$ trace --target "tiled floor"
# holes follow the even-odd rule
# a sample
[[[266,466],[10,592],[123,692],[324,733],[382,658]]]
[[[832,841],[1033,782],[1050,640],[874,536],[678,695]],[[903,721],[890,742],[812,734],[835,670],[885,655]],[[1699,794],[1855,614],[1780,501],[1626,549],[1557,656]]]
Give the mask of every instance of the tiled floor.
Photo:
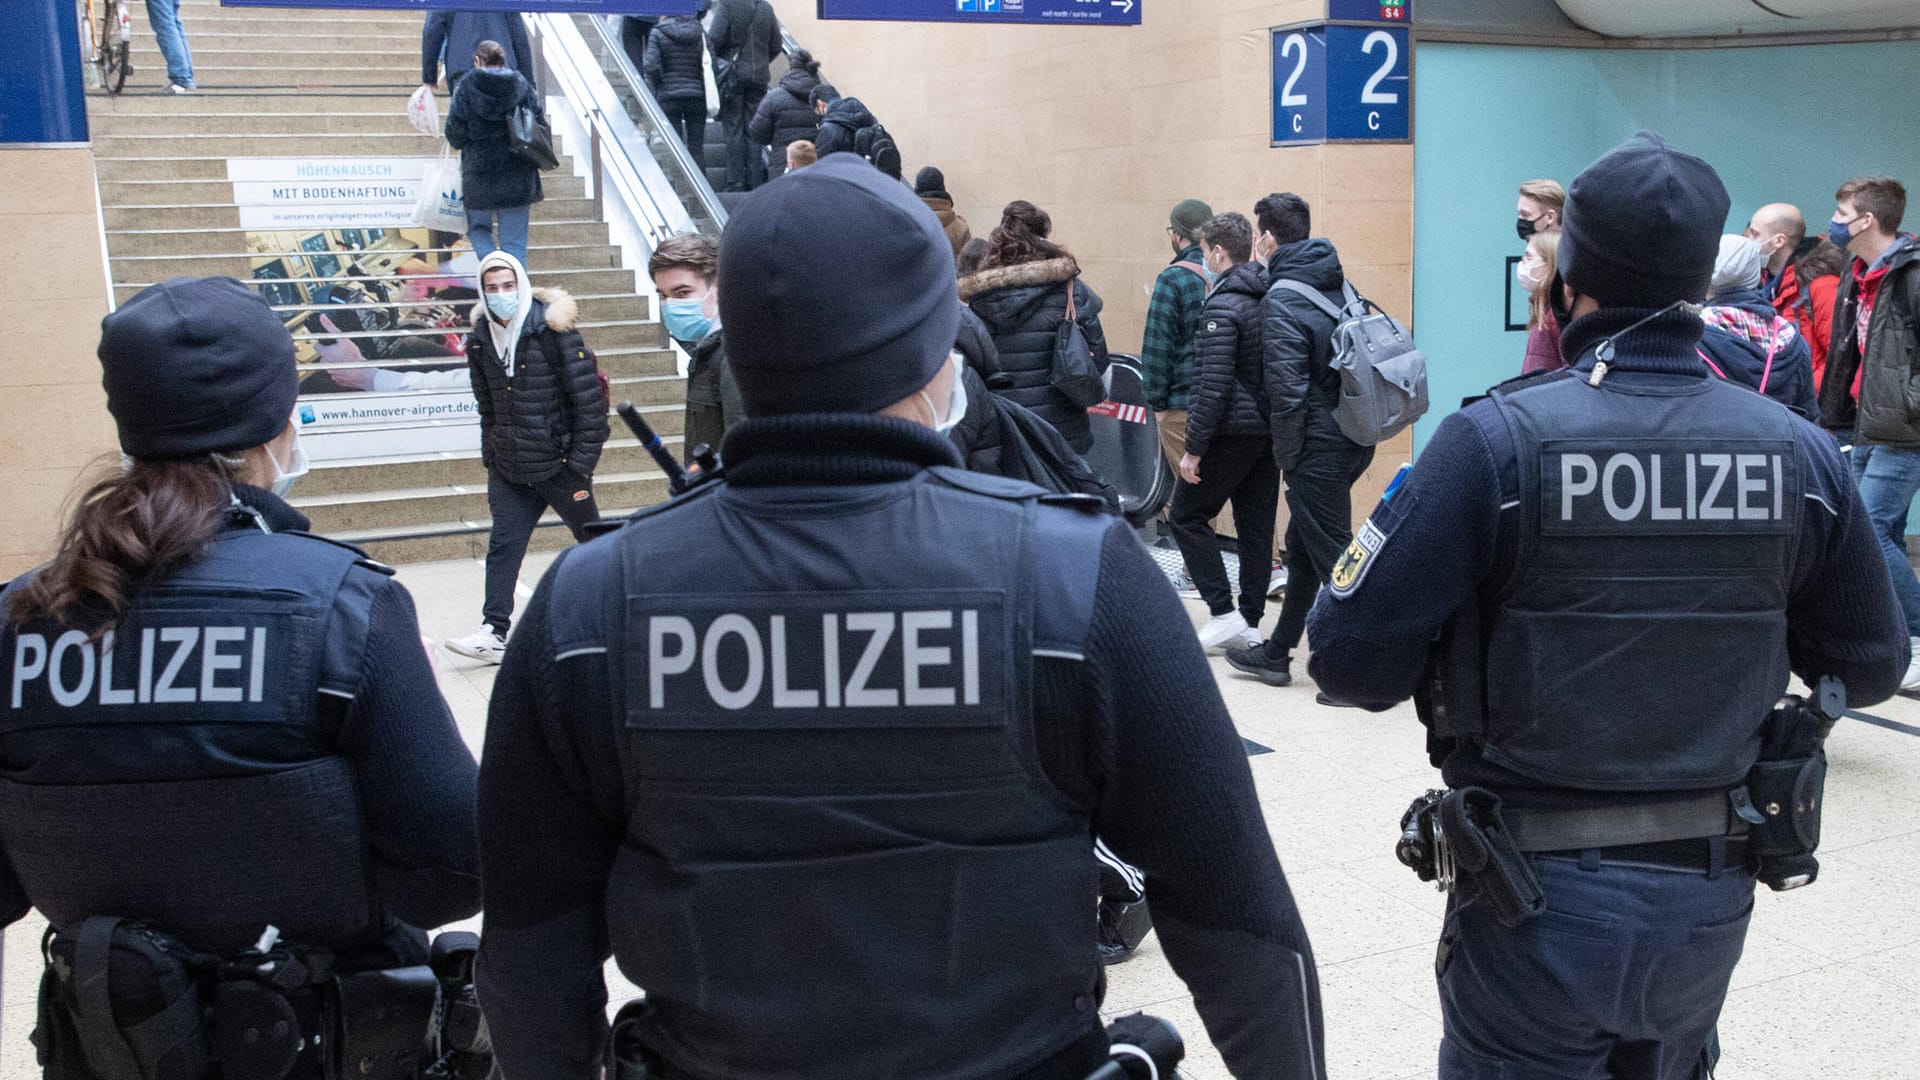
[[[1236,675],[1215,659],[1221,688],[1242,735],[1276,751],[1251,758],[1270,829],[1316,947],[1325,1005],[1328,1067],[1335,1080],[1394,1080],[1433,1076],[1440,1021],[1430,966],[1444,899],[1399,866],[1392,854],[1399,815],[1412,797],[1438,781],[1423,756],[1421,731],[1409,706],[1379,715],[1317,707],[1310,681],[1275,690]],[[1920,1076],[1920,735],[1847,719],[1830,740],[1831,778],[1819,883],[1785,895],[1759,890],[1752,931],[1723,1016],[1721,1080],[1917,1080]],[[1188,1075],[1199,1080],[1226,1078],[1183,986],[1150,938],[1134,960],[1111,971],[1108,1011],[1146,1010],[1173,1020],[1189,1041]],[[34,1072],[26,1035],[31,1022],[41,924],[31,917],[6,932],[4,1023],[0,1023],[0,1080],[24,1080]],[[476,562],[408,565],[400,573],[415,595],[425,633],[436,640],[469,632],[476,624],[482,572]],[[494,670],[440,652],[441,684],[469,741],[478,753]],[[1920,732],[1920,703],[1899,698],[1866,711]],[[529,588],[552,557],[533,556],[522,577]],[[1189,617],[1202,622],[1202,605],[1188,602]]]

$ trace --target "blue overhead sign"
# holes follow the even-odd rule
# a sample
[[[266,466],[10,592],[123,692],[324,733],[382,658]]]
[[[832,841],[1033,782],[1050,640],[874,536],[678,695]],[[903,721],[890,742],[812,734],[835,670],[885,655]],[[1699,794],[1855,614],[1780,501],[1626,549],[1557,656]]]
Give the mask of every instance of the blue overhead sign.
[[[981,24],[1019,23],[1135,26],[1141,24],[1141,0],[818,0],[818,16],[822,19],[976,23]]]
[[[220,0],[222,7],[248,7],[405,10],[419,11],[452,10],[473,12],[490,11],[517,13],[565,13],[667,15],[696,13],[698,0]]]
[[[1412,81],[1410,35],[1406,27],[1372,29],[1362,26],[1326,25],[1272,31],[1273,146],[1312,144],[1331,141],[1409,141]]]

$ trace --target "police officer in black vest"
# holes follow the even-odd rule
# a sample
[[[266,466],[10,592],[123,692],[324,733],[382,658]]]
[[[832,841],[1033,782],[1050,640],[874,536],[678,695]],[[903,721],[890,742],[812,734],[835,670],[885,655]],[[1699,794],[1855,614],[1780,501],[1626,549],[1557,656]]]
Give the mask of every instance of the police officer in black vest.
[[[1409,478],[1383,500],[1341,561],[1312,615],[1310,674],[1330,695],[1379,710],[1414,695],[1451,795],[1410,811],[1404,857],[1453,886],[1436,964],[1444,1022],[1441,1077],[1609,1076],[1666,1080],[1707,1075],[1718,1055],[1715,1024],[1743,943],[1770,815],[1808,813],[1817,836],[1818,798],[1757,798],[1773,709],[1794,673],[1864,706],[1893,694],[1907,662],[1904,627],[1845,462],[1824,433],[1767,398],[1710,376],[1694,351],[1703,326],[1689,306],[1704,296],[1730,200],[1709,165],[1642,132],[1602,157],[1571,185],[1559,258],[1569,312],[1562,344],[1573,369],[1509,382],[1441,423]],[[1792,765],[1802,779],[1825,767]]]
[[[1125,525],[1091,502],[964,470],[944,431],[961,417],[952,253],[936,220],[910,191],[848,154],[768,183],[739,207],[723,238],[720,296],[734,368],[750,419],[727,435],[725,476],[561,556],[535,593],[496,683],[482,768],[481,832],[488,901],[479,986],[502,1068],[515,1080],[586,1076],[607,1033],[602,965],[609,953],[648,996],[633,1033],[652,1077],[1080,1079],[1106,1060],[1094,913],[1098,876],[1093,834],[1145,873],[1155,927],[1235,1076],[1305,1078],[1324,1076],[1316,968],[1257,802],[1243,751],[1197,644],[1168,630],[1185,624],[1177,599]]]
[[[432,1018],[433,984],[421,930],[475,914],[481,905],[474,811],[476,766],[439,695],[406,589],[355,549],[303,533],[309,523],[281,498],[306,466],[292,417],[298,383],[291,337],[269,305],[232,278],[179,278],[140,292],[103,321],[99,356],[125,462],[81,495],[52,560],[5,586],[0,656],[0,918],[12,923],[36,906],[56,929],[36,1040],[50,1077],[192,1078],[217,1068],[234,1077],[317,1076],[341,1019],[321,1013],[341,996],[426,1024],[373,1034],[390,1039],[368,1076],[410,1071]],[[202,993],[216,996],[218,1032],[201,1028]]]

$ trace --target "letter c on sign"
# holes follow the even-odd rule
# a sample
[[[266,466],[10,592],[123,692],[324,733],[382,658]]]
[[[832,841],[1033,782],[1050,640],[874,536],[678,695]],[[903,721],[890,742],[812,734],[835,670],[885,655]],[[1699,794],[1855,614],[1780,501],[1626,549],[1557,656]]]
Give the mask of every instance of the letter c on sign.
[[[1376,131],[1380,130],[1380,120],[1378,110],[1368,112],[1368,125],[1370,130]]]
[[[1300,133],[1303,131],[1302,118],[1300,114],[1297,113],[1292,116],[1292,129],[1294,133]]]

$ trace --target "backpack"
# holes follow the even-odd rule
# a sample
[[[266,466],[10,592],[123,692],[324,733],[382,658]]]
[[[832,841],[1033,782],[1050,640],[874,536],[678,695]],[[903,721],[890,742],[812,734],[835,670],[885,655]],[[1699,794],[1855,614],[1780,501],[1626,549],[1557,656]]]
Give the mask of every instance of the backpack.
[[[897,145],[882,124],[876,123],[855,131],[854,141],[857,152],[882,172],[896,179],[901,178],[902,161]]]
[[[1269,288],[1269,293],[1282,288],[1302,296],[1334,319],[1331,368],[1341,376],[1341,392],[1333,415],[1344,436],[1361,446],[1373,446],[1397,433],[1424,414],[1429,407],[1426,360],[1401,323],[1382,312],[1343,281],[1343,305],[1337,307],[1318,290],[1298,281],[1278,278]]]

